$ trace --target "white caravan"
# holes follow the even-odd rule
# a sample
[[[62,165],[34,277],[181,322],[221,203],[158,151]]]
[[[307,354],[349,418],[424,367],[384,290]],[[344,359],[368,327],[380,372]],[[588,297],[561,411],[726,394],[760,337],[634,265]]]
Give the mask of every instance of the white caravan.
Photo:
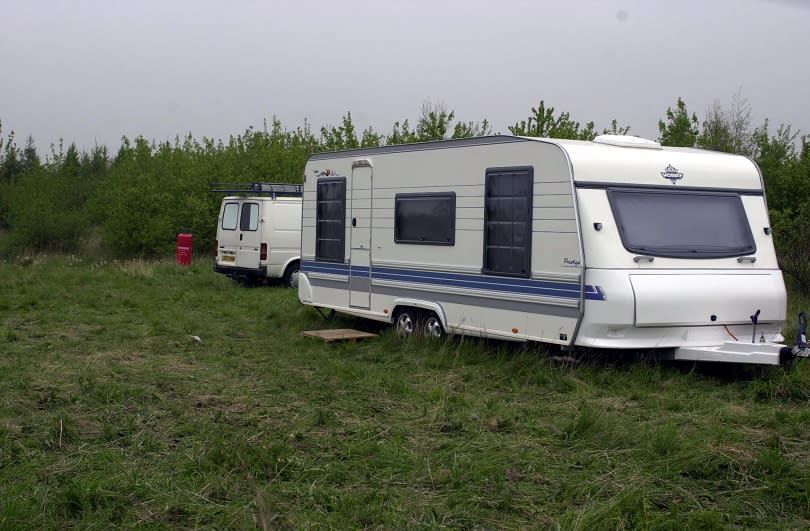
[[[661,147],[657,142],[632,137],[605,134],[592,141],[496,136],[313,154],[305,170],[299,298],[304,304],[395,324],[400,335],[418,332],[439,337],[444,333],[556,344],[571,348],[616,349],[660,349],[661,358],[777,364],[789,357],[779,332],[786,316],[786,292],[775,254],[760,171],[749,158],[695,149]]]
[[[300,265],[301,219],[302,210],[301,185],[253,183],[246,188],[222,188],[217,182],[211,192],[225,192],[230,194],[245,193],[252,194],[247,196],[229,195],[223,199],[218,218],[215,264],[214,270],[239,281],[251,284],[260,284],[266,280],[281,279],[288,287],[297,287]]]

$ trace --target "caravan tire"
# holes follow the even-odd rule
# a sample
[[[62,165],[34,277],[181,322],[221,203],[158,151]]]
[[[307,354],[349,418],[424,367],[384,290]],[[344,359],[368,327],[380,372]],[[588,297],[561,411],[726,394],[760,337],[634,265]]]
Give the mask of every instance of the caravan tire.
[[[395,329],[397,334],[400,338],[409,338],[414,336],[418,327],[418,323],[416,311],[411,308],[403,308],[397,312],[394,322]]]
[[[286,287],[297,289],[300,271],[300,263],[296,261],[290,264],[286,269],[283,278],[283,282]]]
[[[423,319],[420,327],[424,337],[431,339],[439,339],[443,338],[445,333],[440,320],[434,312],[430,312]]]

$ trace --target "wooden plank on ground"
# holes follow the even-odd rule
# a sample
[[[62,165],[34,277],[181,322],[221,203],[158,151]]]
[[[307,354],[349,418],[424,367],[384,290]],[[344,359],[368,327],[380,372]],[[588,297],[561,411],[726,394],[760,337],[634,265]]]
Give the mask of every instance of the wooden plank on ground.
[[[319,330],[305,331],[301,332],[302,336],[319,338],[325,342],[330,343],[336,341],[354,341],[366,338],[375,337],[378,335],[372,333],[364,332],[352,329],[335,329],[331,330]]]

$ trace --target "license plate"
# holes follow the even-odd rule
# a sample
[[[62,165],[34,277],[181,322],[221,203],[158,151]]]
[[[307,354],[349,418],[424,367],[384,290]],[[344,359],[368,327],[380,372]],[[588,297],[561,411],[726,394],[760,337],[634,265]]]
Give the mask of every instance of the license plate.
[[[235,262],[235,256],[233,255],[223,255],[222,257],[222,261],[225,262]]]

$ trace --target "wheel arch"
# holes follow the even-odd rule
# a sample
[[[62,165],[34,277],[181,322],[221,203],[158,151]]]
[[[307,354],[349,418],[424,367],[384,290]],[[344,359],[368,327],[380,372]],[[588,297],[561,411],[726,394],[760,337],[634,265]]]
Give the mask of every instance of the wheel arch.
[[[443,307],[439,303],[417,299],[405,298],[396,298],[393,303],[393,308],[390,314],[390,322],[394,323],[394,317],[399,309],[403,307],[408,307],[429,310],[435,313],[439,319],[445,331],[448,330],[446,315]]]
[[[299,260],[291,259],[284,268],[281,277],[282,281],[286,286],[297,290],[299,285],[301,264]]]
[[[301,260],[300,256],[290,257],[287,261],[285,261],[281,269],[281,274],[282,278],[283,276],[286,272],[288,267],[292,264],[298,261],[299,267],[300,270],[300,266]]]

